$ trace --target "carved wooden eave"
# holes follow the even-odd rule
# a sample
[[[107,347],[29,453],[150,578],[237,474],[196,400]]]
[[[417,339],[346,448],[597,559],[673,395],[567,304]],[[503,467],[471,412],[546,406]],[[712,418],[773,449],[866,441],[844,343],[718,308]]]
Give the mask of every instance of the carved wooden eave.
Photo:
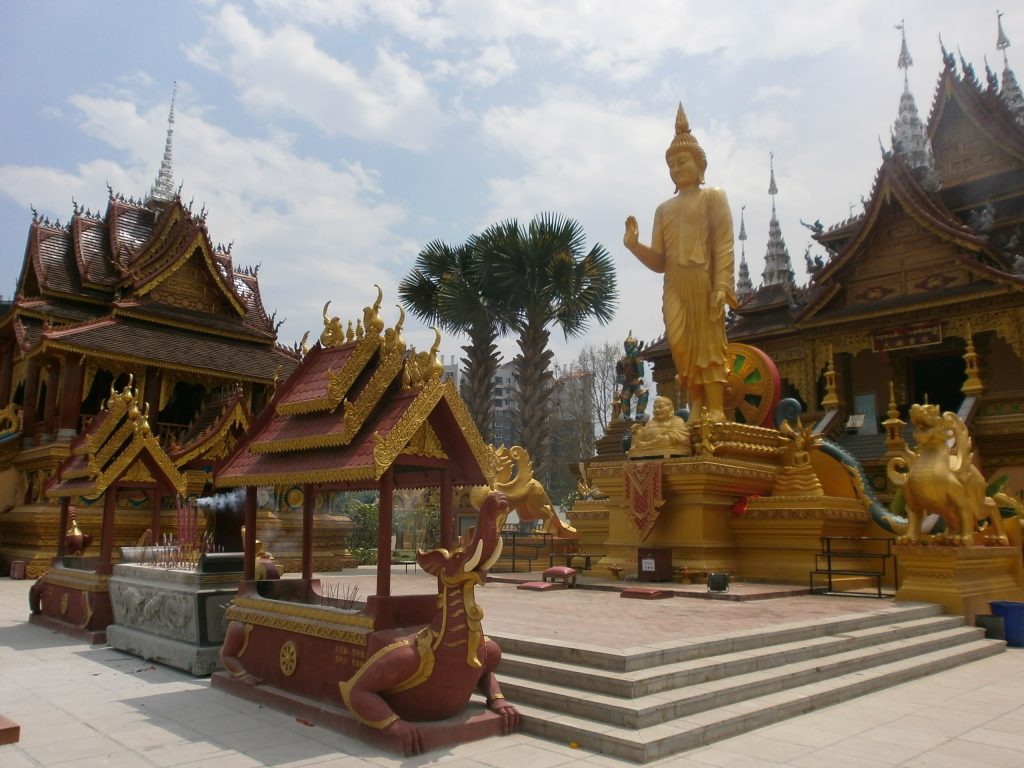
[[[895,155],[887,158],[880,169],[860,228],[839,254],[814,276],[814,280],[823,290],[798,314],[796,321],[803,326],[814,321],[835,298],[847,281],[844,277],[860,260],[868,257],[883,213],[892,215],[892,206],[898,207],[896,215],[908,217],[920,230],[932,237],[936,243],[946,243],[952,253],[966,252],[976,259],[980,257],[990,261],[997,258],[987,247],[985,238],[975,234],[945,209],[937,197],[924,191],[902,159]],[[869,302],[864,311],[871,312]],[[928,297],[920,296],[926,302]]]
[[[316,484],[355,488],[373,488],[388,468],[393,466],[439,468],[446,463],[450,467],[454,484],[483,484],[491,458],[453,384],[434,381],[418,389],[394,390],[375,412],[368,426],[350,443],[342,447],[308,448],[302,450],[255,453],[244,439],[217,472],[216,487],[232,487],[300,484]],[[259,433],[257,424],[249,434]]]
[[[961,248],[976,252],[985,251],[986,239],[975,234],[945,209],[937,197],[924,191],[902,159],[895,154],[884,160],[876,178],[869,202],[859,228],[847,245],[816,274],[815,281],[823,285],[833,279],[853,261],[859,258],[866,242],[874,233],[880,215],[887,204],[896,203],[922,228],[932,234],[938,239],[945,240]]]
[[[180,446],[171,450],[169,454],[174,465],[180,469],[193,462],[202,460],[215,461],[222,459],[234,448],[236,435],[243,434],[250,426],[250,419],[243,401],[243,395],[239,392],[230,403],[213,406],[219,408],[220,412],[205,428],[193,435],[187,435]]]
[[[237,315],[243,318],[248,314],[232,285],[233,271],[229,264],[219,264],[204,224],[195,221],[190,213],[184,209],[180,201],[176,201],[160,219],[152,237],[132,259],[130,264],[122,264],[121,268],[128,276],[132,296],[144,296],[153,291],[198,253],[212,281],[224,299]]]
[[[302,360],[301,368],[305,373],[300,380],[292,376],[279,392],[275,407],[276,413],[287,416],[320,412],[333,413],[381,348],[382,338],[376,334],[367,334],[362,338],[326,350],[318,341]]]
[[[103,220],[75,214],[71,232],[75,260],[79,276],[83,286],[100,291],[111,291],[120,280],[110,258],[109,236],[106,224]]]
[[[218,487],[265,485],[314,484],[348,488],[373,488],[387,470],[395,467],[397,487],[412,487],[424,484],[431,473],[447,467],[455,484],[483,484],[491,457],[453,383],[439,381],[443,367],[434,357],[436,350],[426,353],[406,353],[400,332],[401,321],[398,326],[329,346],[317,342],[217,472],[215,483]]]
[[[269,371],[293,362],[276,348],[263,344],[240,345],[235,340],[223,340],[209,336],[194,338],[161,327],[140,325],[130,328],[118,329],[119,321],[106,317],[94,322],[44,332],[30,352],[31,356],[42,356],[50,353],[82,355],[93,361],[101,361],[108,367],[140,371],[147,367],[158,367],[166,371],[180,372],[190,377],[206,378],[212,382],[229,382],[266,383]],[[112,347],[88,341],[89,334],[102,334],[115,340]],[[160,340],[166,348],[158,349],[159,343],[153,339]],[[198,347],[203,347],[203,355],[198,354]],[[128,343],[133,341],[136,345],[130,349]]]
[[[955,70],[947,66],[940,76],[926,130],[929,140],[934,141],[940,133],[940,129],[950,104],[955,102],[975,131],[1019,163],[1024,162],[1024,131],[1015,121],[998,94],[982,90],[979,83],[957,76]]]
[[[103,493],[114,484],[128,482],[135,484],[161,486],[183,494],[186,487],[186,478],[178,470],[151,432],[143,405],[129,383],[121,393],[112,392],[106,408],[72,444],[70,457],[58,469],[53,481],[45,490],[49,498],[83,496],[94,497]]]
[[[275,334],[237,321],[230,323],[218,323],[215,318],[194,315],[190,318],[175,316],[169,313],[161,313],[158,306],[132,299],[114,303],[110,314],[110,318],[121,318],[159,324],[185,331],[191,334],[204,335],[213,335],[245,341],[272,341],[276,339]]]

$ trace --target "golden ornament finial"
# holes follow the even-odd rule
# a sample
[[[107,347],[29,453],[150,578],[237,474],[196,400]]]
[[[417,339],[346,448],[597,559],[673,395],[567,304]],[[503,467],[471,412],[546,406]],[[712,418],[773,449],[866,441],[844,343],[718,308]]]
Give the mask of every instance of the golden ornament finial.
[[[826,386],[826,392],[821,404],[822,408],[829,410],[838,408],[840,404],[837,389],[832,346],[830,345],[828,349],[828,361],[825,374]]]
[[[965,381],[961,388],[961,392],[966,396],[975,396],[980,394],[983,390],[983,384],[980,377],[980,371],[978,361],[978,356],[973,343],[973,336],[970,322],[967,325],[967,348],[963,358],[965,362]]]

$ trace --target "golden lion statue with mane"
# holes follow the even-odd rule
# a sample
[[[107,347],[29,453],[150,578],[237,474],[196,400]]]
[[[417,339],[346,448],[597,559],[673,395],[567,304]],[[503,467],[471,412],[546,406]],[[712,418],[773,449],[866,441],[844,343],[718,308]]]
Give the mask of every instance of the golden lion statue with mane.
[[[923,533],[921,524],[929,513],[938,514],[946,523],[946,532],[935,538],[957,545],[973,545],[979,522],[988,522],[984,543],[1006,545],[1008,541],[996,501],[987,495],[985,480],[975,465],[971,440],[963,421],[953,412],[940,413],[938,405],[928,404],[911,406],[910,419],[915,428],[914,436],[916,452],[908,450],[907,458],[898,456],[890,459],[887,468],[888,479],[903,492],[908,522],[906,534],[899,541],[919,541]]]

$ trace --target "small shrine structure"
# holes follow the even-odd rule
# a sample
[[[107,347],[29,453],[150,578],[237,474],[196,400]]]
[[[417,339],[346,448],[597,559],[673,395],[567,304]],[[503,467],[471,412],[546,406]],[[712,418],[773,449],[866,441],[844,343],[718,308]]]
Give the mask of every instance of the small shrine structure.
[[[362,319],[344,329],[339,318],[326,318],[323,334],[217,473],[217,488],[245,488],[245,552],[254,553],[258,531],[256,492],[259,486],[290,486],[300,489],[303,504],[302,569],[298,579],[257,580],[254,558],[247,556],[240,592],[226,615],[231,624],[221,653],[229,673],[216,673],[213,684],[239,694],[289,707],[288,697],[301,696],[317,702],[319,719],[330,709],[333,727],[373,738],[386,724],[370,725],[347,714],[339,685],[354,678],[383,634],[430,625],[437,612],[448,608],[438,594],[391,596],[391,539],[393,494],[396,488],[439,487],[442,553],[466,560],[465,571],[478,584],[477,566],[484,567],[500,554],[500,540],[493,513],[489,519],[491,545],[499,545],[483,557],[488,563],[474,561],[470,552],[455,549],[453,487],[486,485],[492,458],[451,380],[442,384],[443,365],[437,356],[440,333],[433,348],[425,352],[407,351],[402,334],[404,311],[396,325],[387,328],[379,312],[382,295],[379,288],[376,304],[364,309]],[[374,490],[379,492],[379,528],[376,594],[367,597],[364,609],[351,609],[312,575],[312,501],[319,492]],[[429,747],[501,732],[501,716],[486,711],[465,719],[453,733],[428,736]],[[469,632],[479,617],[467,603],[468,621],[450,625]],[[482,636],[472,635],[458,653],[465,667],[467,648],[475,649]]]
[[[112,391],[106,405],[87,430],[73,441],[69,449],[70,454],[44,492],[48,498],[57,500],[59,508],[58,526],[69,534],[59,538],[52,566],[38,579],[32,590],[30,622],[47,626],[94,643],[106,643],[106,629],[114,621],[108,585],[113,568],[116,525],[125,526],[124,516],[141,517],[138,510],[119,508],[118,499],[125,494],[150,498],[149,513],[139,524],[150,529],[154,540],[160,536],[162,520],[162,497],[183,494],[187,485],[185,476],[179,472],[153,435],[146,410],[130,383],[120,392]],[[99,556],[91,557],[84,553],[93,534],[80,531],[71,511],[70,500],[83,497],[103,499],[103,510],[99,535]]]
[[[47,570],[57,542],[64,534],[54,502],[44,491],[61,463],[71,455],[71,444],[98,415],[110,389],[123,390],[130,378],[139,390],[153,437],[189,480],[189,494],[201,495],[212,480],[212,467],[270,398],[276,385],[297,367],[302,351],[278,344],[275,317],[264,308],[257,268],[237,267],[231,247],[214,243],[208,230],[205,209],[196,212],[173,185],[172,150],[174,107],[172,102],[164,154],[155,184],[143,200],[127,197],[110,189],[104,211],[92,211],[76,203],[66,223],[33,212],[14,300],[0,320],[0,570],[6,573],[15,562],[33,579]],[[81,526],[95,530],[102,522],[97,498],[80,498],[75,504]],[[129,545],[143,533],[139,516],[122,516],[114,544]],[[159,511],[170,519],[172,508]]]

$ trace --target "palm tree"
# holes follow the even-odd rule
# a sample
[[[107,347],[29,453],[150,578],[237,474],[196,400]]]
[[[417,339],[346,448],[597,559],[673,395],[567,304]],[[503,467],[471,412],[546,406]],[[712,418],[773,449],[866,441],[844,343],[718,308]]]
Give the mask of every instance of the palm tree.
[[[437,324],[446,331],[467,334],[470,343],[462,348],[466,355],[461,361],[464,367],[465,382],[463,390],[471,416],[485,442],[490,443],[492,436],[491,413],[495,373],[500,361],[496,341],[498,334],[507,329],[501,300],[489,276],[489,266],[469,244],[454,246],[436,240],[429,243],[419,254],[412,270],[399,284],[399,296],[407,311],[425,322]]]
[[[514,359],[519,388],[519,409],[522,422],[522,442],[533,460],[535,470],[542,473],[546,457],[553,352],[549,349],[550,325],[558,326],[567,339],[581,336],[593,317],[603,325],[613,318],[618,296],[616,276],[611,256],[603,246],[596,244],[587,252],[585,232],[577,221],[551,212],[535,216],[525,229],[512,219],[492,226],[470,242],[482,261],[489,263],[495,286],[505,298],[508,324],[517,332],[519,352]]]

